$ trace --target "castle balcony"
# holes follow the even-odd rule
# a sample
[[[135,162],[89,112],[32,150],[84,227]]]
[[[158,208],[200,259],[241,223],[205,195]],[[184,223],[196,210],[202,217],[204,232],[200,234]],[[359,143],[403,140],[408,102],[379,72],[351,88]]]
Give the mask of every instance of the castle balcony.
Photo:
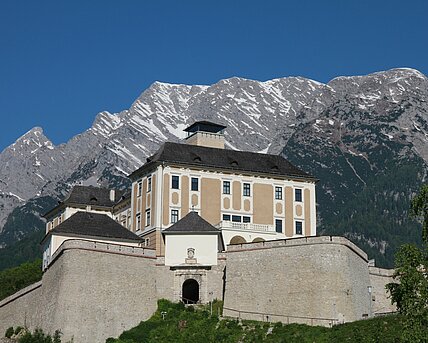
[[[272,225],[257,224],[251,223],[246,223],[227,221],[220,221],[215,227],[221,230],[225,230],[240,231],[251,232],[268,233],[276,234],[276,232],[274,226]]]

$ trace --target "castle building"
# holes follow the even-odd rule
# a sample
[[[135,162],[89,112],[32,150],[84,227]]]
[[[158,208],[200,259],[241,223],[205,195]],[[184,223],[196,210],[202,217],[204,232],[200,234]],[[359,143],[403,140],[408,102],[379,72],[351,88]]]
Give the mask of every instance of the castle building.
[[[280,156],[225,149],[224,126],[205,121],[199,121],[185,129],[188,135],[183,143],[165,142],[153,156],[149,157],[144,165],[129,176],[132,182],[131,201],[132,231],[144,238],[147,246],[156,249],[157,256],[164,256],[165,248],[164,231],[192,211],[220,230],[225,244],[252,242],[316,235],[315,178],[300,170]]]
[[[156,301],[161,298],[188,303],[207,303],[215,299],[224,300],[223,316],[254,320],[329,326],[395,311],[385,291],[385,284],[392,281],[393,271],[375,267],[365,252],[344,237],[317,236],[315,184],[317,180],[280,156],[225,149],[224,126],[201,120],[188,127],[186,139],[181,143],[166,142],[146,163],[130,175],[131,189],[126,192],[95,187],[75,186],[67,198],[46,214],[46,234],[41,244],[43,252],[43,279],[0,302],[0,331],[12,326],[24,325],[32,329],[39,327],[51,333],[58,329],[64,333],[64,339],[80,343],[104,342],[109,336],[116,336],[150,317],[156,309]]]

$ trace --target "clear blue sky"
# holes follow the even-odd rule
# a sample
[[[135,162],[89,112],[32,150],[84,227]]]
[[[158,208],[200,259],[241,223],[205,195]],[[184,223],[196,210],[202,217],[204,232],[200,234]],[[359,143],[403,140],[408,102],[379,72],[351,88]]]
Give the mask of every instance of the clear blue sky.
[[[248,1],[216,0],[127,1],[63,0],[42,1],[2,0],[0,4],[0,151],[34,126],[43,126],[46,135],[56,144],[64,142],[91,126],[96,114],[103,110],[114,112],[127,108],[140,93],[156,80],[174,83],[199,84],[212,84],[223,78],[238,76],[260,80],[297,75],[325,82],[336,76],[363,74],[398,67],[413,67],[428,75],[428,1],[341,0]]]

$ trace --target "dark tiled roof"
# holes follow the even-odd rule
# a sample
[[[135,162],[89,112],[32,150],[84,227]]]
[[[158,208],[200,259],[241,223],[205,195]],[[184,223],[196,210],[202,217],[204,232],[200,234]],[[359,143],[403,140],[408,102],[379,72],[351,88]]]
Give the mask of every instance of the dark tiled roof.
[[[189,132],[203,131],[212,132],[216,133],[226,128],[226,126],[207,121],[198,121],[196,122],[195,122],[184,130],[184,131]]]
[[[168,228],[163,231],[165,233],[181,232],[185,233],[187,232],[210,233],[215,233],[219,234],[220,231],[198,215],[196,212],[191,211],[184,217]]]
[[[208,167],[234,171],[261,173],[303,178],[315,180],[315,178],[301,170],[279,155],[274,155],[214,148],[185,144],[168,142],[163,144],[159,150],[153,156],[149,157],[144,165],[130,175],[131,178],[136,175],[141,171],[157,163],[164,162],[174,164],[189,165],[201,167]]]
[[[50,231],[48,234],[70,234],[80,236],[87,236],[104,238],[109,239],[117,239],[135,241],[141,241],[141,238],[124,227],[106,215],[80,211],[76,213]]]
[[[112,207],[121,197],[124,192],[123,191],[115,190],[115,200],[113,201],[110,200],[110,189],[102,188],[91,186],[74,186],[69,195],[64,201],[64,203],[71,203],[89,205],[108,207]]]

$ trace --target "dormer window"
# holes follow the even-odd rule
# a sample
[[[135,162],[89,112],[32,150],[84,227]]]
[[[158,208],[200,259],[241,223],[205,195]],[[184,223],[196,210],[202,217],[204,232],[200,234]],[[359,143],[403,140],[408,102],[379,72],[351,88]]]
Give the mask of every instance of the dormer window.
[[[232,161],[231,164],[232,167],[237,167],[238,166],[238,162],[236,161]]]
[[[94,203],[98,201],[96,197],[91,197],[90,200],[91,203]]]

